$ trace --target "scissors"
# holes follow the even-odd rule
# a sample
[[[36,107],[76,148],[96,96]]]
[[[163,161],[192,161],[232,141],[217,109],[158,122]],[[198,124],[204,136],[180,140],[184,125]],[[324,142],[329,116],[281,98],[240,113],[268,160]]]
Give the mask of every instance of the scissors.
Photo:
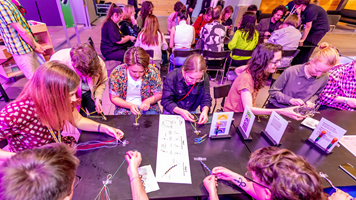
[[[205,139],[204,138],[208,135],[207,134],[203,135],[203,136],[199,138],[195,138],[194,141],[196,144],[201,144]]]

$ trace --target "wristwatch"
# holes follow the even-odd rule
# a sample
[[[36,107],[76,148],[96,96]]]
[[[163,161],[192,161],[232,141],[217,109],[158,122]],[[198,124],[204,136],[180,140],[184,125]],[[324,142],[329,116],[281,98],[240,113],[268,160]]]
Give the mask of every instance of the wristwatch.
[[[347,99],[346,97],[343,103],[346,104],[347,104],[348,97]]]

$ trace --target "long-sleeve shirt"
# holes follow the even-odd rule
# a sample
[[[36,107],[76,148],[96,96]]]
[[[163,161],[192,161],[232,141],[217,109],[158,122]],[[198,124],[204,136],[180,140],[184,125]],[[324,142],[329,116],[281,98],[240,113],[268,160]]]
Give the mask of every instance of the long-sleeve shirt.
[[[178,68],[169,73],[166,77],[163,86],[163,92],[161,102],[162,107],[163,106],[164,110],[174,114],[173,108],[178,107],[190,111],[195,111],[199,105],[201,110],[206,106],[210,108],[212,99],[210,95],[209,79],[207,74],[204,72],[204,81],[196,83],[194,87],[187,97],[179,102],[179,100],[186,96],[186,95],[193,86],[191,85],[187,85],[183,76],[182,69]]]
[[[335,98],[338,97],[356,98],[356,82],[354,65],[356,61],[351,62],[353,63],[344,64],[336,66],[331,70],[329,72],[330,74],[328,82],[321,94],[320,93],[318,104],[324,105],[344,110],[354,111],[355,109],[343,103],[338,103],[334,102]]]
[[[282,108],[287,107],[291,105],[289,101],[293,98],[302,100],[305,102],[310,101],[314,103],[324,88],[327,83],[329,76],[327,72],[319,77],[313,77],[307,78],[305,71],[305,64],[303,65],[296,65],[291,67],[287,69],[280,75],[276,81],[272,86],[269,91],[270,97],[270,101],[274,106]]]
[[[248,33],[244,34],[244,32],[240,30],[237,30],[234,35],[232,40],[228,43],[228,48],[231,50],[235,49],[248,50],[254,50],[258,43],[259,38],[259,34],[256,30],[253,38],[251,41],[247,41]],[[245,60],[250,59],[250,56],[232,56],[232,52],[231,55],[232,59],[237,60]]]
[[[201,29],[205,26],[205,24],[211,23],[212,21],[213,20],[207,21],[205,21],[204,16],[204,15],[200,16],[196,19],[196,20],[193,25],[195,30],[195,38],[199,38],[200,33]]]

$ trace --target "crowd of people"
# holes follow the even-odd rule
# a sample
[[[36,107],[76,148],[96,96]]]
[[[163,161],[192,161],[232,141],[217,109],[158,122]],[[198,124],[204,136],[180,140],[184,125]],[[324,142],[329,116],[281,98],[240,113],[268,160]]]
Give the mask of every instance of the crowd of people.
[[[8,150],[0,150],[0,161],[4,161],[0,171],[0,199],[9,200],[22,199],[72,199],[75,171],[79,163],[75,156],[73,147],[77,140],[71,136],[63,137],[61,132],[73,128],[81,130],[108,134],[119,141],[125,135],[121,130],[90,120],[87,116],[103,114],[102,97],[108,83],[110,101],[116,106],[114,115],[167,114],[179,114],[187,121],[205,124],[208,120],[208,116],[212,103],[206,59],[197,53],[185,58],[176,58],[171,54],[170,62],[175,64],[162,82],[160,71],[163,50],[189,50],[196,48],[217,52],[236,49],[253,50],[251,57],[230,55],[231,63],[239,67],[235,69],[237,77],[233,82],[224,106],[224,111],[243,112],[247,105],[255,115],[269,115],[273,111],[296,120],[302,120],[304,116],[293,111],[296,106],[306,106],[313,107],[320,105],[336,109],[353,111],[356,107],[356,96],[354,92],[356,85],[356,61],[338,66],[339,54],[336,48],[326,43],[320,43],[318,52],[310,59],[313,48],[302,51],[297,60],[297,64],[290,67],[292,58],[283,56],[283,50],[294,50],[303,44],[317,46],[329,28],[326,12],[323,8],[306,0],[295,0],[287,6],[280,5],[273,10],[272,17],[261,20],[256,26],[256,16],[257,6],[251,4],[234,31],[231,17],[234,12],[233,7],[228,5],[224,8],[223,1],[213,0],[204,0],[198,17],[193,24],[192,15],[197,0],[187,0],[187,7],[179,1],[174,6],[174,11],[167,19],[167,29],[170,40],[168,45],[165,36],[159,28],[158,18],[153,14],[154,5],[149,1],[144,1],[139,9],[134,5],[126,5],[123,9],[112,3],[102,26],[100,51],[105,60],[115,60],[123,62],[108,75],[105,63],[92,46],[88,44],[79,44],[72,48],[63,49],[53,54],[49,61],[42,63],[39,58],[43,50],[33,37],[27,22],[18,9],[10,0],[1,0],[0,5],[0,33],[9,52],[29,80],[18,97],[0,111],[0,140],[8,140]],[[230,181],[239,186],[255,199],[326,199],[323,195],[320,178],[314,168],[301,157],[287,150],[274,147],[266,147],[258,150],[252,154],[247,166],[248,172],[243,176],[222,167],[215,167],[212,174],[203,181],[211,199],[218,199],[216,187],[218,179]],[[127,172],[130,179],[133,199],[148,199],[137,173],[142,158],[140,152],[128,151],[126,157],[129,166]],[[255,107],[258,91],[265,87],[270,76],[280,67],[287,68],[271,86],[269,90],[270,97],[266,108]],[[349,199],[349,195],[339,190],[327,199]],[[297,29],[301,24],[305,25],[303,34]],[[50,168],[55,169],[51,174],[42,172]],[[45,185],[46,187],[30,188],[34,185]],[[146,50],[154,50],[151,58]],[[59,156],[65,161],[60,163],[56,162]],[[224,40],[231,37],[226,47]],[[200,117],[195,120],[195,113],[200,113]],[[280,183],[291,183],[286,186]],[[261,44],[260,37],[265,40]]]

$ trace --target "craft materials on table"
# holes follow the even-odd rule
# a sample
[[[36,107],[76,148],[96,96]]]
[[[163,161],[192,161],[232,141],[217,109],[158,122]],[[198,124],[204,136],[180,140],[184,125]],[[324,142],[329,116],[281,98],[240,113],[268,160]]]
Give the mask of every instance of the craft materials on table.
[[[336,190],[338,190],[338,188],[334,186],[332,182],[327,178],[328,176],[329,175],[322,173],[324,172],[319,172],[319,175],[327,181],[330,185],[332,187]]]
[[[139,126],[138,120],[141,116],[141,114],[137,114],[139,115],[135,115],[135,123],[132,125],[136,126]]]
[[[148,193],[154,191],[156,191],[160,189],[158,185],[157,181],[152,169],[151,165],[147,165],[145,166],[139,167],[138,170],[139,175],[143,184],[143,186],[147,194]]]
[[[110,200],[110,194],[109,189],[107,185],[112,183],[112,180],[117,173],[125,162],[126,160],[124,159],[123,161],[116,171],[113,175],[109,174],[107,175],[107,179],[104,181],[103,182],[104,185],[103,186],[98,194],[95,198],[94,200],[98,200],[103,199],[104,196],[105,194],[106,200]]]
[[[200,144],[205,141],[205,136],[206,138],[207,134],[203,135],[202,137],[196,138],[194,140],[195,145],[196,144]]]
[[[201,134],[201,131],[199,130],[197,130],[197,121],[200,119],[194,114],[193,113],[194,118],[194,122],[190,122],[191,126],[193,127],[194,133],[196,133],[198,136],[200,132]]]
[[[301,124],[305,126],[314,130],[317,126],[319,122],[319,121],[310,117],[308,117],[304,119]]]
[[[80,143],[76,145],[76,149],[77,151],[81,151],[92,150],[102,148],[112,148],[118,146],[119,142],[120,143],[124,146],[125,146],[130,143],[126,140],[120,141],[122,140],[113,139],[115,140],[103,141],[91,141],[83,143]]]
[[[209,135],[209,137],[224,136],[230,135],[229,134],[230,127],[233,119],[233,112],[221,112],[219,113],[214,113],[213,116],[210,130]]]
[[[348,150],[355,156],[356,156],[356,135],[345,135],[339,140],[341,141],[339,141],[341,145],[342,145]]]
[[[327,153],[330,153],[332,150],[337,144],[339,140],[343,137],[346,132],[346,130],[340,127],[324,118],[322,118],[313,132],[310,136],[308,140],[311,142],[319,148],[323,150]]]
[[[102,113],[98,113],[102,116],[96,115],[92,115],[98,112],[96,111],[94,111],[90,113],[86,113],[88,112],[82,107],[81,106],[81,110],[86,114],[88,118],[101,118],[101,119],[106,121],[107,119],[105,115],[101,112]]]
[[[180,183],[191,184],[191,176],[188,151],[186,131],[185,124],[185,120],[181,116],[175,115],[160,115],[159,124],[159,129],[157,151],[156,176],[158,182],[176,183]]]

